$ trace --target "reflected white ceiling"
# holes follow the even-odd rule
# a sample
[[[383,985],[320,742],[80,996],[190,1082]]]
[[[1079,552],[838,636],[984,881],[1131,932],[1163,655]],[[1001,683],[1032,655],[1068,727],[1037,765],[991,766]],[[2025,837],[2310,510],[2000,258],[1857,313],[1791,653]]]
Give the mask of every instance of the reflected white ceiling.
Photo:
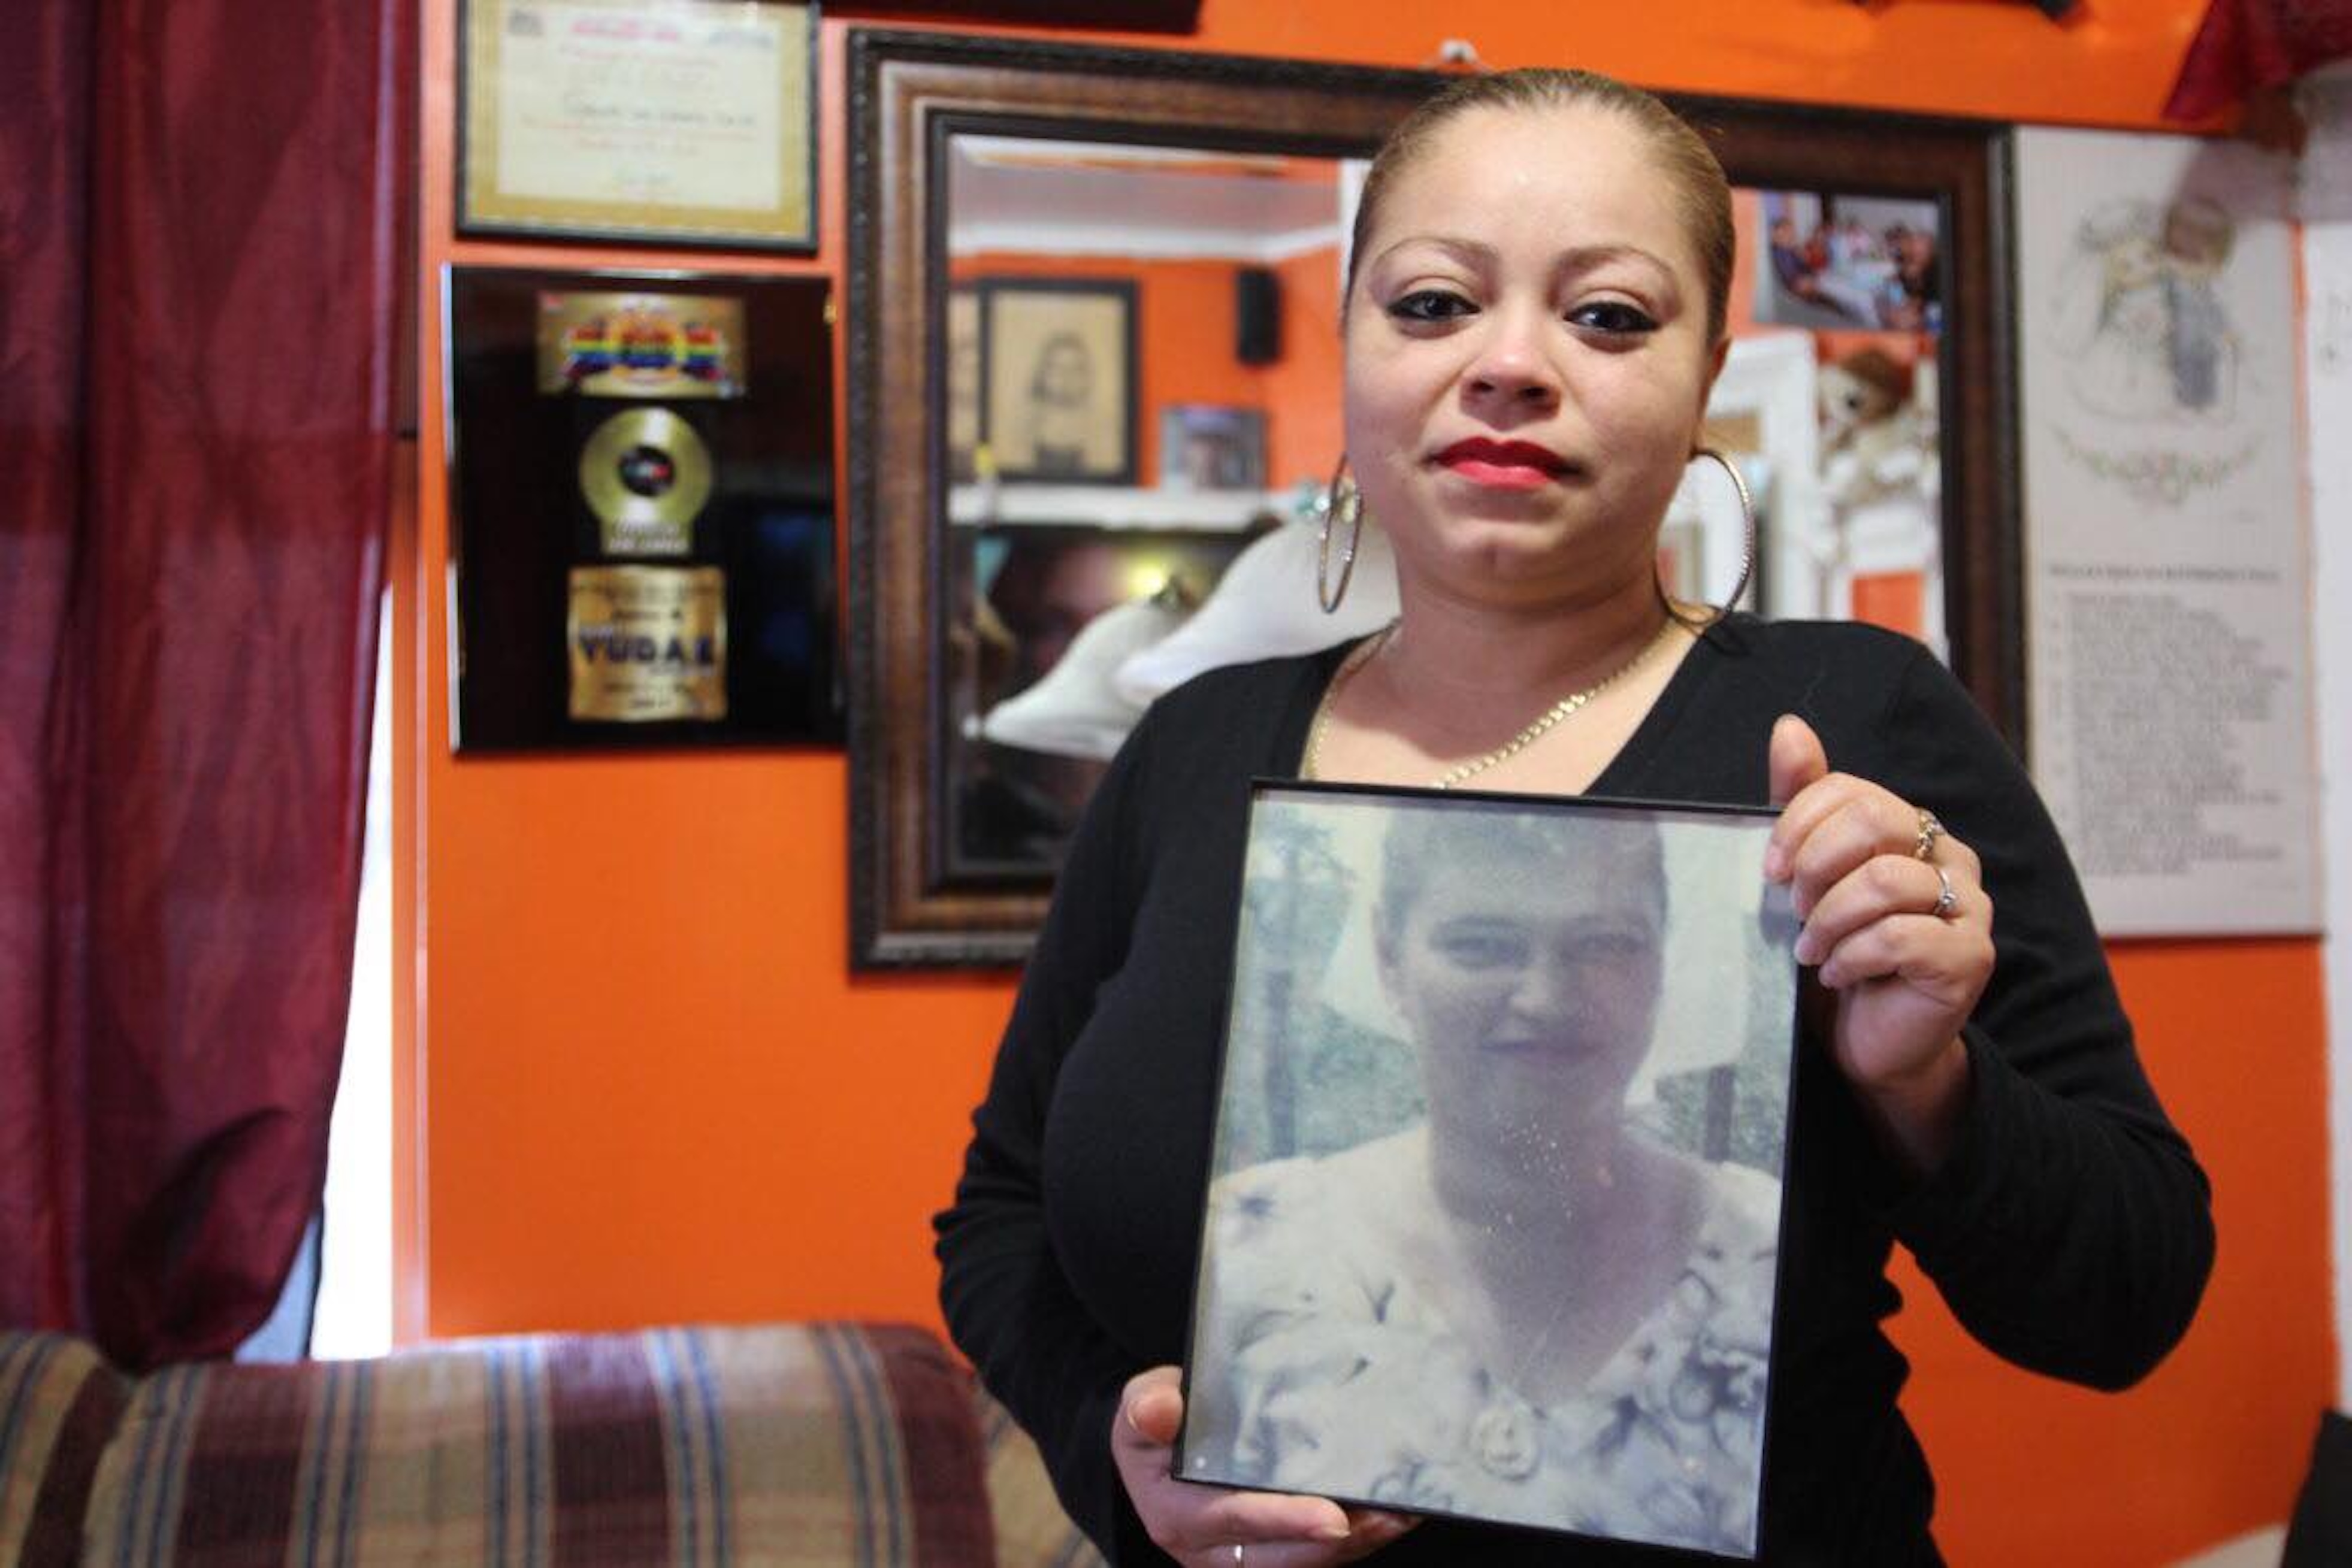
[[[1332,160],[968,135],[953,140],[949,164],[949,248],[953,254],[1007,249],[1073,255],[1219,257],[1267,263],[1339,242],[1341,164]]]

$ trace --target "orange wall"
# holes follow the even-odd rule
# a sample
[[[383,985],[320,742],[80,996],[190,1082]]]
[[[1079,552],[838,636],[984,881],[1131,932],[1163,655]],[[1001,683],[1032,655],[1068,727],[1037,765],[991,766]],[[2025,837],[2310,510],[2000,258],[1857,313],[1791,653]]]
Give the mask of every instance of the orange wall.
[[[1328,482],[1341,446],[1341,413],[1330,390],[1339,384],[1339,251],[1318,247],[1276,264],[1281,308],[1279,359],[1265,367],[1261,387],[1268,408],[1268,477],[1275,486]]]
[[[426,420],[418,516],[395,541],[395,808],[402,1072],[404,1335],[856,1313],[935,1321],[926,1218],[947,1193],[1011,990],[1006,978],[969,974],[856,980],[846,971],[845,761],[838,752],[461,761],[447,753],[442,433]],[[2116,1400],[2064,1390],[1998,1366],[1927,1308],[1907,1313],[1899,1332],[1922,1368],[1912,1406],[1944,1482],[1944,1540],[1959,1563],[2038,1561],[2154,1562],[2282,1514],[2334,1374],[2327,1318],[2324,1037],[2314,943],[2137,945],[2116,955],[2152,1072],[2216,1176],[2224,1235],[2220,1276],[2190,1343],[2142,1390]],[[1491,63],[1575,62],[1670,88],[2058,120],[2152,125],[2202,0],[2094,0],[2064,28],[2016,4],[1845,5],[1813,0],[1602,0],[1568,12],[1512,0],[1454,0],[1442,31],[1472,39]],[[451,232],[454,0],[425,0],[422,249],[428,284],[445,261],[670,266],[841,274],[844,260],[842,32],[856,7],[826,6],[821,112],[822,251],[809,261],[461,242]],[[1417,65],[1436,50],[1441,26],[1407,0],[1205,0],[1197,37],[1133,42]],[[422,384],[439,385],[437,335],[426,332]]]

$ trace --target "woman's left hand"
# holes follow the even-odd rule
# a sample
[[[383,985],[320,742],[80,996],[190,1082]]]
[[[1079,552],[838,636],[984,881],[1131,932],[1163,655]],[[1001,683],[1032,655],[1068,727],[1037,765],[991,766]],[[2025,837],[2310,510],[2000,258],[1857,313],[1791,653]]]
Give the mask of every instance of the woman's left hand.
[[[1896,1153],[1919,1174],[1933,1168],[1951,1146],[1969,1071],[1959,1035],[1993,971],[1992,904],[1980,882],[1980,862],[1970,847],[1937,827],[1925,857],[1918,853],[1929,818],[1921,809],[1871,781],[1832,771],[1819,737],[1801,718],[1784,715],[1772,730],[1769,757],[1770,799],[1784,808],[1766,852],[1766,875],[1790,885],[1794,912],[1803,923],[1795,953],[1833,997],[1831,1046],[1837,1066],[1861,1093]]]

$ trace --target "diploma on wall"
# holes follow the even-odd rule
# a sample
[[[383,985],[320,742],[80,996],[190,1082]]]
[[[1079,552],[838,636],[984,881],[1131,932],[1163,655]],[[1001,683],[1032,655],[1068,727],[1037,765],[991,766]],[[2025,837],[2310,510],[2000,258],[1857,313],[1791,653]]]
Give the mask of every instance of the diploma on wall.
[[[463,231],[807,251],[815,246],[814,76],[816,5],[752,0],[720,5],[692,0],[467,0],[462,31],[458,223]]]

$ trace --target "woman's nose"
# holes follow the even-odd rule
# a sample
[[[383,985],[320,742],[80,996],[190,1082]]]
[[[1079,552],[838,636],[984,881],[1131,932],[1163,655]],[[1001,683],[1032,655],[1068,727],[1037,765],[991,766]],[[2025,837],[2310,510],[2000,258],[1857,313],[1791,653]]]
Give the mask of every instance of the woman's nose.
[[[1576,965],[1544,959],[1529,963],[1520,973],[1511,993],[1511,1007],[1525,1019],[1556,1019],[1575,1014],[1582,1007]]]
[[[1561,380],[1550,351],[1549,314],[1518,309],[1489,310],[1475,354],[1465,371],[1465,390],[1476,396],[1547,408],[1561,395]]]

